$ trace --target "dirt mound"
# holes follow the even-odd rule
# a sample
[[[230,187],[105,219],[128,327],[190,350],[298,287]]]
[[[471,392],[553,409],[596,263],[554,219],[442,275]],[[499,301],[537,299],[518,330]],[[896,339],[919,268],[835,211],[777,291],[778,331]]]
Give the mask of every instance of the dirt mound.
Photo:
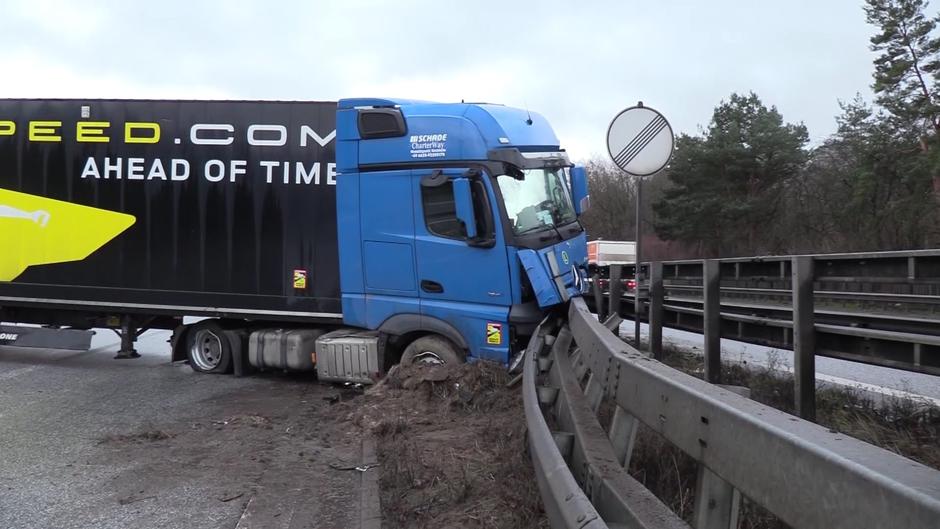
[[[519,387],[507,388],[508,376],[504,366],[486,362],[452,366],[414,366],[393,368],[384,380],[367,391],[350,418],[375,436],[381,470],[380,484],[384,527],[500,528],[547,527],[526,446],[524,415]]]
[[[473,364],[423,366],[395,366],[381,382],[368,390],[367,394],[375,396],[385,396],[391,391],[403,390],[417,392],[411,398],[419,398],[423,395],[427,399],[433,399],[439,404],[446,403],[466,411],[485,411],[513,406],[513,399],[504,396],[516,393],[506,390],[507,375],[504,366],[487,362],[477,362]]]

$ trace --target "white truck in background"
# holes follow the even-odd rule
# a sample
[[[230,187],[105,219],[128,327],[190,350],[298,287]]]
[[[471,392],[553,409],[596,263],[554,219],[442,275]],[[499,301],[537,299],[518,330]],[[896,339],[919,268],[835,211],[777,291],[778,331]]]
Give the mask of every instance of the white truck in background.
[[[629,265],[635,264],[636,252],[636,243],[633,241],[610,241],[598,239],[587,243],[588,247],[588,264],[598,267],[607,267],[612,264]]]
[[[589,275],[592,279],[596,275],[603,292],[607,292],[609,288],[609,265],[622,265],[625,269],[622,276],[622,291],[627,293],[636,289],[635,275],[626,273],[626,268],[635,265],[636,255],[636,243],[632,241],[618,241],[599,239],[587,242]]]

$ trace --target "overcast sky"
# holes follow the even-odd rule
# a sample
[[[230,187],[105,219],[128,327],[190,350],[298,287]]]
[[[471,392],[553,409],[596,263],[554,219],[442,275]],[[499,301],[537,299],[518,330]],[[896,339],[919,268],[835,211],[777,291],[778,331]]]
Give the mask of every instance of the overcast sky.
[[[869,98],[873,55],[867,48],[873,29],[865,23],[861,0],[733,1],[729,0],[491,1],[487,0],[375,1],[364,0],[279,2],[221,1],[84,1],[0,0],[0,97],[216,98],[326,100],[357,96],[387,96],[452,101],[487,101],[529,108],[546,116],[575,159],[606,153],[604,137],[610,120],[620,109],[641,100],[663,112],[677,131],[693,133],[708,121],[715,105],[732,92],[756,91],[765,103],[776,105],[788,121],[804,121],[816,143],[834,130],[839,100],[850,100],[857,91]]]

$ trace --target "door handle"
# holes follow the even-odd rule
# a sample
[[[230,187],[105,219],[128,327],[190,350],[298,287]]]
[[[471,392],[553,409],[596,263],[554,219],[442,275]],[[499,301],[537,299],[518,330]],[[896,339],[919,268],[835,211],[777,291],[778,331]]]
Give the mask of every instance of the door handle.
[[[445,288],[439,283],[434,281],[426,280],[421,280],[420,286],[423,291],[430,293],[443,293]]]

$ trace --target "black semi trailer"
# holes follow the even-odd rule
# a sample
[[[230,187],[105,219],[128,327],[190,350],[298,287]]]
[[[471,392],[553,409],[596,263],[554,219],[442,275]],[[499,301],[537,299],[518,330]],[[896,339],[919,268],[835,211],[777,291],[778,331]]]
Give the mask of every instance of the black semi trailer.
[[[0,320],[76,329],[110,327],[122,333],[121,357],[135,356],[133,341],[144,328],[182,329],[182,315],[214,317],[223,329],[229,319],[245,325],[290,327],[291,322],[320,323],[328,327],[342,323],[336,233],[335,168],[335,102],[301,102],[94,100],[0,100]],[[17,333],[0,333],[0,344],[13,344]],[[174,360],[183,356],[182,347],[174,347]]]

